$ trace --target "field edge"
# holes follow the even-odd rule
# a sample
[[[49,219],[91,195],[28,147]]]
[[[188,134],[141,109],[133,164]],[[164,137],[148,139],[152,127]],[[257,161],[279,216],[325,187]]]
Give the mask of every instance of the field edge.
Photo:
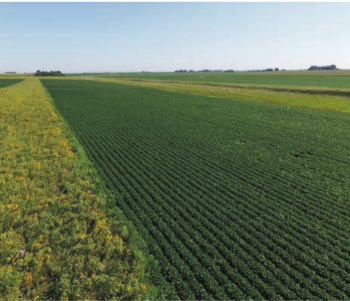
[[[90,178],[94,180],[94,184],[97,188],[96,195],[103,199],[104,203],[102,209],[108,216],[112,216],[120,222],[126,225],[131,235],[132,240],[131,244],[137,246],[140,252],[139,252],[138,256],[140,260],[144,265],[147,272],[141,279],[141,281],[147,284],[147,300],[158,300],[162,296],[159,289],[152,284],[149,278],[151,271],[157,267],[157,263],[153,257],[149,253],[147,245],[135,228],[131,221],[129,221],[123,212],[115,204],[115,195],[108,189],[91,162],[88,157],[83,147],[79,142],[69,124],[59,111],[55,103],[55,101],[48,90],[40,80],[39,81],[43,88],[57,115],[63,126],[63,132],[69,141],[69,145],[74,153],[77,155],[79,164],[90,176]]]

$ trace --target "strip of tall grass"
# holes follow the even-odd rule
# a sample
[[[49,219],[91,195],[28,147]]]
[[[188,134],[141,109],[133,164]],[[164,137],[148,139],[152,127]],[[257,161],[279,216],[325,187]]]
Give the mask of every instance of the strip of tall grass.
[[[39,81],[35,79],[27,79],[21,83],[0,90],[0,286],[0,299],[53,299],[57,300],[98,299],[124,299],[139,300],[147,298],[152,287],[147,286],[144,257],[137,244],[139,237],[117,210],[113,211],[106,209],[102,186],[94,175],[94,170],[83,166],[70,142],[69,136]]]

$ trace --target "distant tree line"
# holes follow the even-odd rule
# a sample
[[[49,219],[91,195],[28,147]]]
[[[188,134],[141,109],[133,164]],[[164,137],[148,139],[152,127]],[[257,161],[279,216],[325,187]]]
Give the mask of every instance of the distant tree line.
[[[337,69],[336,65],[332,64],[334,65],[324,66],[312,66],[308,69],[306,69],[312,71],[317,70],[337,70]]]
[[[182,69],[177,69],[179,70],[175,70],[175,72],[234,72],[234,70],[232,69],[225,70],[217,69],[214,70],[206,69],[195,71],[191,69],[190,70]]]
[[[42,77],[57,76],[64,77],[65,75],[60,71],[49,71],[51,72],[37,70],[35,74],[33,75],[36,76],[44,76]]]
[[[232,72],[236,72],[232,69],[223,70],[219,69],[213,69],[215,70],[208,69],[198,70],[198,71],[182,69],[177,69],[179,70],[175,70],[175,72],[225,72],[227,73]],[[247,70],[247,72],[277,72],[281,70],[278,68],[268,68],[266,69],[257,69]],[[285,69],[282,69],[282,71],[285,71]]]
[[[275,69],[271,68],[266,68],[268,69],[261,69],[251,70],[247,70],[247,72],[275,72],[279,71],[279,68],[273,68]]]
[[[181,69],[177,69],[179,70],[175,70],[175,72],[194,72],[194,70],[189,69],[191,70]]]

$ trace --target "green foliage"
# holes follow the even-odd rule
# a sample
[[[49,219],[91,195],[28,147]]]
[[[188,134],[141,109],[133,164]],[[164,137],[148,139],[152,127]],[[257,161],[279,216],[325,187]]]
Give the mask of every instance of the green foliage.
[[[117,84],[82,81],[43,80],[55,101],[56,106],[69,123],[78,140],[108,188],[115,196],[115,203],[134,225],[158,262],[151,271],[151,279],[158,286],[163,288],[163,299],[257,299],[348,299],[350,295],[350,232],[349,201],[350,163],[349,152],[350,116],[177,93]]]
[[[37,72],[33,75],[37,77],[39,76],[42,77],[65,77],[65,75],[60,71],[49,71],[51,72],[37,70]]]

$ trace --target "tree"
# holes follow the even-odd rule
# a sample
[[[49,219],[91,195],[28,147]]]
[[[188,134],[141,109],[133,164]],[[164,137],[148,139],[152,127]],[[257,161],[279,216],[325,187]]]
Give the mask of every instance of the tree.
[[[334,65],[324,66],[316,66],[312,65],[308,70],[312,71],[317,70],[335,70],[337,69],[336,65],[332,64]]]
[[[44,77],[51,76],[64,77],[65,75],[60,71],[49,71],[51,72],[37,70],[37,71],[34,76],[40,76]]]

